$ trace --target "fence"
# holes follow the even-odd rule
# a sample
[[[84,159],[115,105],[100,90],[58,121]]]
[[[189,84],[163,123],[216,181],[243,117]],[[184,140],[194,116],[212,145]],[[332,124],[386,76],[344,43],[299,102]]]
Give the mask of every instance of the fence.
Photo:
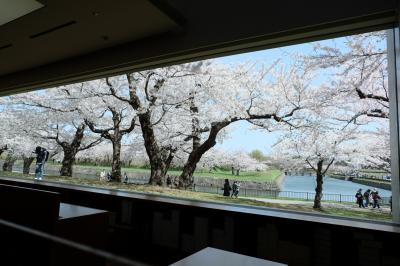
[[[309,201],[313,201],[315,197],[316,192],[307,192],[285,191],[263,190],[243,188],[240,188],[240,192],[239,195],[243,197],[258,197],[263,198],[286,199],[302,200]],[[330,202],[347,203],[355,203],[356,199],[354,195],[333,194],[329,194],[323,193],[322,201]],[[217,187],[194,185],[192,191],[209,193],[216,194],[223,194],[223,188]],[[389,197],[381,197],[380,205],[389,205]]]

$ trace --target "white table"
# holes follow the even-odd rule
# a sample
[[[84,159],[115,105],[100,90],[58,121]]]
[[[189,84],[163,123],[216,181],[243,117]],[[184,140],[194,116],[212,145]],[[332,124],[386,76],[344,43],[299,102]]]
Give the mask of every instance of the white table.
[[[108,213],[107,211],[103,210],[95,209],[82,206],[75,205],[63,203],[60,203],[59,218],[60,219],[58,220],[75,218],[85,216],[101,214]]]
[[[235,253],[213,248],[208,247],[183,259],[169,266],[224,266],[222,265],[231,266],[282,266],[287,265],[271,261],[248,256],[242,255]]]

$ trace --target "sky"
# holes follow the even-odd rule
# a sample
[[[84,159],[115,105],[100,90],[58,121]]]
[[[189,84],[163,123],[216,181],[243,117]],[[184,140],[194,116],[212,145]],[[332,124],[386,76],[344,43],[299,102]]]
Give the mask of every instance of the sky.
[[[276,142],[279,138],[280,134],[279,132],[266,132],[265,130],[259,129],[255,130],[253,126],[246,121],[239,121],[228,126],[230,133],[228,138],[224,139],[222,143],[218,143],[216,146],[217,149],[222,149],[228,151],[233,151],[242,150],[247,152],[251,152],[253,150],[261,150],[264,154],[268,154],[271,152],[271,148]]]
[[[234,124],[230,125],[230,131],[229,138],[224,140],[223,143],[218,143],[215,148],[230,151],[242,150],[248,152],[256,149],[260,150],[265,154],[270,154],[272,145],[278,140],[280,133],[276,132],[273,133],[262,130],[254,130],[250,124],[244,121],[242,121]],[[254,60],[262,62],[271,63],[278,59],[282,63],[287,64],[291,62],[290,55],[298,53],[305,54],[313,52],[313,48],[312,43],[307,43],[305,44],[293,45],[289,46],[241,54],[223,57],[215,59],[216,62],[226,64],[232,64],[244,62],[250,60]],[[343,45],[345,38],[334,39],[335,45]],[[324,78],[322,76],[316,78],[315,82],[323,82]],[[332,40],[323,41],[332,44]]]

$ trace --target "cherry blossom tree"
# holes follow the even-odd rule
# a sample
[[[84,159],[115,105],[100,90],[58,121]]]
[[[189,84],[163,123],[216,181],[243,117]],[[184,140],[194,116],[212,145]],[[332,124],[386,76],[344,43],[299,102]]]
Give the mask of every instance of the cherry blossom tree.
[[[149,168],[150,166],[149,159],[145,148],[143,139],[139,134],[135,134],[130,136],[131,139],[128,143],[124,145],[123,150],[122,157],[122,161],[124,161],[126,165],[130,166],[143,167]]]
[[[361,136],[365,144],[361,144],[363,151],[362,155],[366,160],[362,163],[364,167],[371,167],[390,172],[389,118],[388,73],[387,66],[386,31],[378,31],[345,37],[343,44],[337,44],[334,40],[314,43],[314,52],[310,54],[297,56],[302,65],[328,75],[326,79],[327,88],[324,92],[332,104],[331,118],[344,122],[348,124],[369,125]],[[378,129],[372,130],[379,123]]]
[[[106,79],[109,90],[107,94],[130,106],[137,114],[147,154],[149,158],[151,171],[149,183],[156,185],[162,185],[163,181],[178,148],[177,139],[181,134],[177,133],[176,129],[180,125],[176,123],[178,119],[171,110],[174,108],[179,108],[179,105],[188,100],[188,94],[177,94],[177,87],[182,85],[186,77],[195,75],[192,64],[169,67],[147,71],[133,73],[129,73],[125,75]]]
[[[28,174],[31,165],[36,155],[32,153],[38,145],[49,147],[49,151],[53,153],[53,148],[49,142],[50,141],[40,138],[34,137],[31,130],[27,132],[27,128],[32,125],[32,131],[34,127],[34,123],[31,121],[37,121],[31,115],[31,113],[26,113],[23,111],[15,109],[11,107],[3,101],[1,106],[2,110],[0,116],[5,116],[11,123],[7,123],[7,127],[3,128],[1,138],[2,136],[2,142],[7,148],[8,152],[2,168],[6,171],[12,171],[14,163],[18,159],[23,159],[23,173]]]
[[[13,149],[8,149],[7,154],[2,166],[2,170],[6,172],[11,172],[14,164],[17,159],[17,158],[14,153]]]
[[[18,158],[18,154],[17,150],[22,142],[15,141],[18,136],[18,131],[20,123],[17,116],[12,112],[4,105],[4,101],[2,101],[0,117],[2,121],[7,121],[7,120],[11,121],[18,126],[10,126],[6,123],[2,123],[4,127],[7,124],[7,126],[2,129],[1,139],[2,145],[1,153],[7,151],[5,159],[2,166],[3,171],[7,171],[11,172],[13,168],[15,162]]]
[[[50,89],[45,91],[34,92],[17,95],[9,97],[8,106],[14,109],[14,113],[19,115],[20,118],[24,123],[21,128],[21,134],[25,134],[36,140],[36,143],[43,143],[47,139],[49,143],[43,147],[49,149],[50,143],[54,143],[60,146],[64,154],[60,171],[60,175],[65,176],[72,176],[72,169],[77,153],[83,150],[88,149],[98,144],[101,140],[90,135],[83,118],[78,108],[82,101],[77,97],[72,99],[71,95],[82,89],[81,84],[75,84],[73,85]]]
[[[190,100],[186,102],[189,110],[186,116],[182,116],[182,122],[190,125],[181,128],[185,130],[186,140],[192,141],[192,146],[180,176],[179,187],[189,187],[193,181],[193,175],[198,163],[206,152],[216,145],[217,138],[230,125],[239,121],[247,121],[272,131],[278,125],[285,125],[289,127],[297,126],[301,121],[299,111],[311,103],[307,93],[307,72],[300,72],[293,68],[289,69],[282,67],[277,72],[272,71],[276,64],[272,64],[268,67],[252,63],[246,63],[235,67],[213,64],[207,66],[206,75],[196,76],[196,82],[195,87],[183,87],[193,89],[189,92]]]
[[[336,97],[337,105],[352,111],[349,116],[340,118],[355,123],[366,116],[372,118],[389,118],[388,76],[387,67],[386,31],[378,31],[345,37],[343,44],[338,44],[333,40],[313,43],[314,53],[306,55],[301,55],[296,58],[300,60],[303,66],[323,71],[330,74],[328,79],[331,80],[330,89],[330,97]]]
[[[391,168],[390,145],[390,137],[389,128],[386,122],[380,125],[376,130],[365,131],[359,134],[358,136],[360,147],[358,148],[363,159],[359,164],[364,168],[369,168],[381,170],[387,173],[391,173]]]
[[[198,167],[201,169],[207,169],[210,173],[213,169],[218,168],[228,168],[230,167],[229,163],[230,163],[229,157],[230,159],[230,153],[227,151],[222,149],[218,149],[214,146],[213,148],[203,155],[199,163]],[[187,159],[187,156],[180,161],[179,167],[183,167]]]
[[[265,170],[267,166],[259,162],[255,159],[251,157],[248,153],[242,150],[239,150],[232,152],[228,157],[229,162],[229,166],[232,167],[232,174],[237,174],[235,175],[239,176],[241,170],[246,170],[258,171]],[[236,173],[234,171],[235,169]]]
[[[349,127],[344,130],[339,126],[335,128],[326,124],[326,121],[320,121],[320,123],[315,123],[309,126],[294,130],[284,135],[275,147],[276,156],[282,160],[287,161],[292,165],[302,168],[308,167],[316,173],[316,183],[314,203],[313,208],[317,209],[321,209],[321,200],[323,196],[323,178],[332,165],[336,162],[345,162],[349,163],[351,160],[358,159],[357,154],[357,148],[359,143],[355,142],[355,138],[357,127]]]
[[[8,137],[7,136],[7,132],[8,128],[5,128],[5,123],[0,123],[1,127],[0,129],[2,132],[2,134],[0,134],[0,156],[8,149],[7,142]],[[4,111],[5,110],[0,110],[0,120],[2,121],[6,121],[7,117]],[[0,103],[1,104],[1,101]],[[3,105],[0,105],[1,106]]]
[[[94,165],[111,166],[112,164],[112,143],[106,140],[101,143],[100,144],[95,146],[90,149],[85,150],[79,153],[76,158],[77,158],[78,163],[89,163]]]
[[[5,144],[1,146],[0,149],[0,155],[5,151],[7,150],[7,145]]]
[[[79,112],[85,117],[84,121],[91,131],[110,141],[112,145],[112,165],[111,175],[113,180],[117,181],[121,181],[121,147],[123,138],[133,131],[135,128],[136,114],[129,110],[129,105],[120,101],[114,97],[108,95],[104,93],[112,86],[108,78],[91,82],[87,82],[82,84],[84,91],[80,91],[76,97],[83,97],[85,99],[83,104],[79,105]]]

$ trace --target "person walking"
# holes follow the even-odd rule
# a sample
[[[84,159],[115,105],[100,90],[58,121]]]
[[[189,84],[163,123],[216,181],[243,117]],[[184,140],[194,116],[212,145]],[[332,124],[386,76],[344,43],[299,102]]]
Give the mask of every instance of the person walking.
[[[374,192],[370,191],[369,198],[369,206],[371,206],[372,208],[373,204],[373,199],[372,195],[373,197],[373,193]]]
[[[166,181],[167,187],[171,187],[172,185],[172,181],[170,176],[168,174],[167,177]]]
[[[106,177],[106,173],[105,170],[102,170],[100,173],[100,178],[99,179],[100,181],[104,181]]]
[[[381,198],[379,195],[378,191],[376,191],[373,195],[373,208],[377,208],[376,207],[380,208],[379,201]]]
[[[238,197],[239,189],[239,185],[237,181],[234,181],[232,187],[232,192],[231,197],[236,197],[236,198]]]
[[[365,208],[363,204],[363,198],[362,189],[359,189],[355,195],[356,198],[356,202],[359,206],[359,208]]]
[[[124,174],[123,183],[128,184],[128,177],[125,171]]]
[[[223,196],[227,196],[228,197],[230,196],[230,192],[232,189],[229,183],[229,180],[227,179],[225,179],[224,186],[222,189],[224,192],[223,191]]]
[[[39,146],[37,146],[33,152],[34,153],[36,154],[36,159],[35,178],[33,179],[37,180],[41,180],[43,179],[44,171],[44,165],[47,161],[49,156],[49,152],[44,148]]]
[[[367,207],[369,206],[370,193],[371,191],[372,190],[368,189],[364,192],[363,196],[364,198],[364,206]]]

